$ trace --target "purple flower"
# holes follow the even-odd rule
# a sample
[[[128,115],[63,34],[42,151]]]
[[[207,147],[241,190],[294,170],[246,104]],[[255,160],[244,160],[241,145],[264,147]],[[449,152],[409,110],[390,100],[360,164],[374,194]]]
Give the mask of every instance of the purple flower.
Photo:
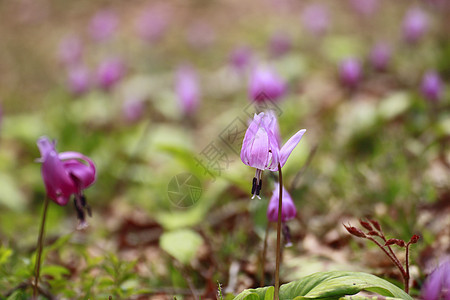
[[[421,291],[422,299],[427,300],[436,300],[443,299],[450,300],[450,260],[447,260],[434,270],[428,277]]]
[[[128,99],[124,102],[122,107],[123,111],[123,115],[126,121],[131,123],[135,122],[141,118],[143,114],[144,110],[144,102],[139,99],[135,99],[131,98],[133,99]]]
[[[96,169],[94,164],[91,159],[77,152],[67,152],[57,153],[55,149],[55,143],[49,141],[48,137],[42,137],[38,139],[37,144],[41,154],[41,158],[39,160],[42,164],[41,172],[46,189],[47,196],[59,205],[66,205],[70,199],[70,196],[74,194],[76,195],[81,194],[83,189],[85,189],[94,183],[96,178]],[[87,162],[87,164],[80,162],[80,160]]]
[[[252,58],[252,52],[250,48],[245,46],[240,46],[242,47],[235,48],[230,54],[229,59],[231,66],[233,66],[236,70],[241,71],[243,70],[249,65]]]
[[[259,199],[259,194],[262,186],[261,175],[263,170],[278,171],[278,166],[283,167],[291,153],[300,141],[303,135],[307,130],[303,129],[299,131],[286,142],[284,146],[280,148],[281,141],[279,133],[277,120],[273,112],[270,111],[265,113],[255,114],[253,121],[250,124],[245,134],[240,156],[243,163],[251,167],[256,168],[256,174],[253,180],[252,193],[254,198],[256,195]]]
[[[407,12],[404,18],[403,23],[403,32],[404,38],[407,42],[412,44],[417,42],[421,39],[428,29],[428,18],[424,11],[417,7],[411,7]]]
[[[357,59],[353,58],[347,58],[343,60],[342,60],[339,66],[339,74],[341,82],[345,85],[354,89],[361,79],[362,75],[362,68],[360,63]]]
[[[50,142],[47,137],[40,137],[37,142],[41,157],[38,161],[42,163],[41,171],[46,190],[47,196],[59,205],[66,205],[69,201],[71,196],[74,195],[74,201],[80,223],[79,229],[87,226],[85,219],[85,209],[90,216],[90,209],[86,202],[83,190],[87,188],[95,182],[96,178],[96,169],[94,164],[91,159],[77,152],[67,152],[57,153],[55,149],[55,143]]]
[[[375,45],[370,54],[370,59],[371,63],[376,70],[378,71],[382,71],[386,69],[391,57],[391,49],[389,45],[385,43],[380,42]]]
[[[138,18],[136,22],[136,30],[140,37],[145,40],[149,42],[155,42],[162,38],[167,29],[169,22],[170,13],[169,8],[165,5],[155,5],[147,8]]]
[[[97,81],[101,88],[108,90],[111,88],[123,78],[125,74],[125,66],[122,60],[116,57],[111,57],[104,60],[99,66],[97,70]]]
[[[311,34],[316,35],[322,35],[328,30],[330,21],[328,10],[323,6],[319,4],[314,4],[307,6],[304,10],[302,14],[302,21],[303,25]]]
[[[196,73],[192,67],[186,65],[181,67],[176,71],[175,85],[175,89],[179,103],[183,113],[186,115],[192,115],[196,110],[199,104],[200,100],[200,88],[198,78]]]
[[[90,34],[93,39],[97,41],[104,41],[109,39],[113,35],[116,30],[118,26],[118,20],[117,16],[113,11],[107,10],[104,10],[97,12],[91,20],[89,28]]]
[[[82,66],[76,66],[78,67],[73,67],[68,70],[68,83],[67,81],[68,88],[72,93],[76,95],[80,95],[84,93],[89,90],[90,84],[90,73],[88,69],[86,67]]]
[[[78,37],[74,36],[67,36],[60,42],[58,51],[58,55],[59,59],[63,64],[67,66],[71,66],[79,64],[81,60],[83,53],[83,46],[81,41]]]
[[[292,41],[290,37],[286,34],[282,32],[276,32],[271,38],[269,42],[269,48],[270,54],[274,57],[280,57],[286,54],[291,50],[292,46]]]
[[[295,205],[290,195],[283,186],[282,203],[281,219],[282,223],[295,218],[297,213]],[[267,215],[268,220],[272,222],[277,222],[278,218],[279,191],[279,183],[275,182],[275,187],[271,198],[268,206]]]
[[[435,102],[441,100],[443,93],[443,83],[439,75],[436,71],[427,71],[423,77],[421,85],[421,90],[423,95],[427,100]]]
[[[360,14],[367,16],[371,15],[376,11],[378,4],[378,0],[350,0],[350,2],[352,6],[355,10],[357,12]]]
[[[254,69],[250,75],[249,88],[249,98],[253,101],[262,102],[266,100],[276,101],[280,99],[286,92],[287,88],[285,83],[281,77],[272,69],[266,66],[259,66]]]

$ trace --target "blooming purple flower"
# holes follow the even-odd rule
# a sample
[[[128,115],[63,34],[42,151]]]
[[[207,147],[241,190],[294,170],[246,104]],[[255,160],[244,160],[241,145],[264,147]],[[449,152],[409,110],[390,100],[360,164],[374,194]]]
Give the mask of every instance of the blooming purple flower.
[[[67,81],[68,88],[73,94],[78,95],[85,93],[89,89],[90,85],[90,73],[88,69],[86,67],[82,66],[75,66],[77,67],[73,67],[68,70],[68,83]]]
[[[249,88],[249,98],[253,101],[264,102],[262,101],[269,100],[274,101],[278,100],[285,94],[287,89],[286,84],[282,78],[272,69],[266,66],[259,66],[254,69],[250,75]]]
[[[253,180],[252,193],[254,198],[256,195],[259,199],[259,194],[262,186],[261,175],[263,170],[278,171],[278,166],[283,167],[291,153],[300,141],[303,135],[307,130],[303,129],[299,131],[286,142],[284,146],[280,149],[281,141],[278,128],[278,123],[274,113],[270,111],[268,112],[255,115],[246,132],[244,138],[240,156],[243,163],[251,167],[256,168],[256,174]]]
[[[373,15],[373,14],[376,10],[378,6],[378,1],[380,0],[350,0],[350,2],[352,6],[355,10],[357,12],[360,14],[367,16]]]
[[[38,161],[42,163],[41,171],[46,190],[47,196],[59,205],[66,205],[69,201],[71,196],[75,195],[75,205],[80,223],[80,227],[85,227],[85,209],[90,215],[90,209],[86,202],[83,191],[95,182],[96,178],[96,169],[94,164],[91,159],[77,152],[67,152],[57,153],[55,149],[55,143],[49,141],[48,137],[42,137],[38,139],[37,144],[41,154],[41,158]]]
[[[296,218],[297,211],[291,195],[290,195],[283,186],[281,217],[282,223],[292,219]],[[272,222],[277,222],[278,218],[279,191],[279,183],[275,183],[275,187],[271,198],[268,206],[267,215],[268,220]]]
[[[192,67],[186,65],[181,67],[176,71],[175,85],[175,89],[179,103],[183,113],[186,115],[192,115],[196,110],[199,104],[200,100],[200,88],[198,79],[197,74]]]
[[[291,50],[292,46],[292,41],[290,37],[286,34],[282,32],[276,32],[271,38],[269,42],[269,48],[270,54],[274,57],[278,57],[282,56],[286,54]]]
[[[418,7],[411,7],[407,12],[404,18],[403,23],[403,31],[404,39],[409,43],[415,43],[419,41],[428,30],[428,17],[425,12]]]
[[[145,40],[151,42],[155,42],[159,40],[163,36],[166,31],[169,24],[169,20],[170,14],[169,8],[165,5],[155,5],[147,8],[138,18],[136,22],[136,30],[140,37]]]
[[[443,83],[439,75],[436,71],[427,71],[423,77],[421,85],[421,90],[423,95],[427,100],[435,102],[441,100],[443,93]]]
[[[325,6],[318,4],[314,4],[307,6],[304,10],[302,14],[302,21],[303,25],[310,34],[317,35],[323,35],[328,29],[330,24],[330,19],[328,11]]]
[[[392,54],[390,46],[388,44],[380,42],[375,45],[370,54],[370,59],[371,63],[376,70],[381,71],[385,70],[386,69],[389,62]]]
[[[350,57],[343,60],[341,62],[339,66],[339,74],[341,82],[346,86],[354,88],[358,84],[361,79],[362,75],[362,68],[360,63],[357,59],[353,58]]]
[[[241,71],[245,69],[249,64],[252,58],[252,52],[250,48],[245,46],[240,46],[242,47],[235,48],[230,54],[229,59],[231,66],[233,66],[236,70]]]
[[[113,11],[109,10],[103,10],[98,12],[97,12],[91,20],[89,28],[90,34],[93,39],[97,41],[104,41],[109,39],[115,32],[118,26],[118,20],[117,16]]]
[[[446,261],[437,267],[428,277],[421,291],[422,299],[427,300],[436,300],[443,299],[450,300],[450,260],[446,260]]]
[[[79,64],[81,60],[83,53],[83,46],[81,41],[78,37],[74,36],[67,36],[60,42],[58,50],[58,55],[59,59],[63,64],[67,66],[71,66]]]
[[[125,66],[122,60],[117,57],[110,57],[101,62],[97,70],[97,81],[101,88],[108,90],[111,88],[123,78],[125,74]]]

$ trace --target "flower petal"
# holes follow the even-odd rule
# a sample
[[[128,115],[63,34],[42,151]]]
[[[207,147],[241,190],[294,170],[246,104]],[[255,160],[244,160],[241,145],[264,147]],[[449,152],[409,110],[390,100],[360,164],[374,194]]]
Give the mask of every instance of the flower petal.
[[[48,197],[60,205],[66,205],[70,198],[71,194],[76,193],[77,188],[59,159],[53,143],[52,143],[45,137],[38,139],[38,144],[42,157],[42,162],[43,160],[41,171],[46,190]]]
[[[243,163],[250,166],[250,161],[248,153],[252,146],[256,136],[257,131],[260,126],[262,117],[264,116],[264,113],[261,113],[257,115],[255,113],[254,117],[247,130],[244,137],[240,156]]]
[[[88,187],[95,182],[95,167],[94,169],[89,166],[84,164],[78,160],[72,159],[73,160],[62,161],[64,167],[68,173],[72,176],[76,178],[75,183],[78,184],[78,189],[84,189]]]
[[[302,137],[306,131],[306,129],[303,129],[299,131],[287,141],[281,149],[279,155],[279,162],[281,166],[282,167],[283,167],[294,148],[295,148],[300,141]]]
[[[249,160],[251,166],[258,169],[264,170],[267,166],[269,158],[269,139],[267,131],[262,127],[260,127],[257,132],[254,140],[249,152],[247,153]]]
[[[71,152],[62,152],[58,155],[61,160],[69,160],[62,163],[68,168],[67,171],[75,176],[81,183],[81,188],[84,189],[91,185],[91,184],[95,182],[96,178],[96,169],[95,165],[91,159],[81,153],[75,152],[69,151]],[[80,162],[79,160],[82,160],[88,163],[88,165]]]

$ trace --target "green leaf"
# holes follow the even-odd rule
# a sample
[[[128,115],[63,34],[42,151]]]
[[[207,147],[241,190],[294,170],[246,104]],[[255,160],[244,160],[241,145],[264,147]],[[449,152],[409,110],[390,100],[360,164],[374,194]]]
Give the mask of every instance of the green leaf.
[[[299,281],[292,282],[284,285],[280,288],[280,299],[292,299],[296,297],[299,299],[309,299],[330,298],[337,299],[343,296],[349,295],[353,295],[363,290],[376,292],[383,296],[389,296],[404,299],[413,299],[396,286],[376,276],[370,274],[358,272],[332,271],[330,272],[321,272],[310,275]]]
[[[47,275],[51,276],[56,279],[60,279],[65,275],[70,275],[70,271],[66,268],[62,266],[56,265],[46,265],[42,267],[41,273],[42,277],[43,275]]]
[[[160,247],[178,260],[184,264],[188,264],[195,256],[198,249],[203,242],[202,237],[197,233],[191,230],[185,229],[181,229],[174,231],[168,232],[163,234],[160,239]]]
[[[342,297],[338,300],[398,300],[402,298],[397,298],[378,296],[361,296],[355,295],[357,296],[348,296]]]
[[[27,299],[27,296],[24,291],[20,290],[18,290],[14,292],[5,300],[23,300]]]
[[[269,300],[273,299],[274,289],[274,287],[270,286],[266,287],[254,289],[249,289],[245,290],[234,298],[234,300],[260,300],[258,299],[265,300]]]
[[[353,295],[363,290],[377,293],[382,296],[392,297],[407,300],[413,299],[401,289],[387,281],[376,276],[370,274],[359,272],[333,271],[328,272],[320,272],[307,276],[300,280],[291,282],[280,287],[279,300],[304,299],[339,299],[348,295]],[[266,293],[268,287],[245,290],[234,299],[254,299],[267,300]]]
[[[4,247],[0,247],[0,266],[6,263],[13,253],[13,251],[9,248]]]

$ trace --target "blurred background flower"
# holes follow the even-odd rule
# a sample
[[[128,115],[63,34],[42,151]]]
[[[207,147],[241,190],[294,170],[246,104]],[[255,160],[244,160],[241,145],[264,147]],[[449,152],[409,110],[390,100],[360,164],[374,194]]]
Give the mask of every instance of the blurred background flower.
[[[105,41],[111,38],[116,31],[118,27],[119,23],[117,15],[111,10],[106,9],[98,12],[93,16],[89,25],[89,32],[91,36],[94,40],[99,42],[101,41]]]
[[[341,82],[345,85],[352,88],[356,87],[361,80],[362,78],[362,67],[359,60],[355,58],[351,57],[347,58],[346,58],[340,62],[339,67],[339,74]]]
[[[421,8],[417,7],[411,7],[406,13],[403,22],[403,35],[405,40],[409,43],[416,43],[424,36],[428,29],[429,24],[429,20],[425,12]]]

